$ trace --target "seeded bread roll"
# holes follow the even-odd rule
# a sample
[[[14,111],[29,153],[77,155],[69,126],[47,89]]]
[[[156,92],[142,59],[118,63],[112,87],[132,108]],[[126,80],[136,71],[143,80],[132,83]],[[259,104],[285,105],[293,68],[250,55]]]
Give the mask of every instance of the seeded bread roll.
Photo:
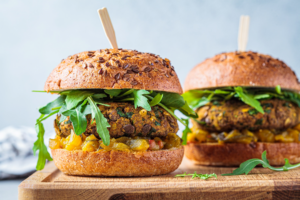
[[[69,151],[62,149],[51,150],[55,165],[64,173],[68,175],[95,176],[150,176],[166,174],[176,170],[179,166],[182,160],[184,152],[183,145],[179,149],[152,151],[150,151],[135,153],[120,151],[111,151],[91,152],[75,150],[76,151]]]
[[[203,62],[199,64],[190,71],[185,81],[184,87],[184,91],[209,88],[233,86],[256,87],[274,87],[278,85],[285,89],[300,91],[300,86],[297,78],[294,72],[283,62],[270,56],[249,51],[247,52],[232,52],[219,54],[212,58],[207,59]]]
[[[263,143],[259,142],[257,143],[244,144],[242,143],[227,143],[222,145],[215,143],[190,143],[185,146],[185,156],[196,164],[202,165],[217,166],[237,166],[246,161],[253,158],[257,158],[261,159],[261,156],[264,151],[267,151],[267,158],[269,161],[270,165],[275,165],[273,166],[282,165],[281,166],[285,164],[285,158],[287,158],[291,164],[295,164],[300,162],[300,143]]]
[[[112,49],[104,49],[106,50],[89,51],[76,54],[65,59],[52,71],[45,84],[44,89],[46,92],[53,91],[73,89],[125,89],[129,88],[162,91],[177,93],[182,94],[182,89],[178,77],[173,67],[168,59],[163,59],[155,54],[147,53],[142,53],[134,50]]]

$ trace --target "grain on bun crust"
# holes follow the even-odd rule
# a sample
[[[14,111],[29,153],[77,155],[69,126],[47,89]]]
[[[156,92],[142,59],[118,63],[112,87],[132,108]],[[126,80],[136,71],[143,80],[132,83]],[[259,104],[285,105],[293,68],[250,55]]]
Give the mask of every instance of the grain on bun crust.
[[[285,89],[300,91],[300,85],[294,72],[283,62],[268,55],[261,54],[249,51],[247,52],[232,52],[219,54],[212,58],[207,59],[193,68],[189,73],[185,81],[184,87],[184,91],[199,89],[233,86],[256,87],[271,87],[273,88],[278,85]]]
[[[48,92],[51,91],[56,91],[74,89],[140,89],[162,91],[177,93],[181,94],[182,92],[181,84],[173,67],[168,59],[164,59],[154,54],[148,53],[142,53],[135,50],[115,49],[104,49],[106,50],[89,51],[83,52],[70,56],[62,61],[52,72],[45,83],[44,90]]]
[[[291,164],[300,163],[300,143],[263,143],[259,142],[257,143],[246,144],[240,143],[229,143],[222,145],[214,143],[190,143],[185,146],[185,156],[196,164],[202,165],[217,166],[238,166],[243,162],[250,159],[255,158],[261,159],[262,154],[266,149],[267,153],[267,158],[270,164],[274,166],[281,165],[281,166],[285,164],[285,158],[287,158]]]
[[[79,150],[71,151],[60,149],[51,150],[55,165],[65,174],[70,175],[93,176],[149,176],[167,174],[177,169],[183,160],[184,149],[182,145],[179,149],[168,150],[150,151],[134,153],[121,151],[111,151],[89,152]]]

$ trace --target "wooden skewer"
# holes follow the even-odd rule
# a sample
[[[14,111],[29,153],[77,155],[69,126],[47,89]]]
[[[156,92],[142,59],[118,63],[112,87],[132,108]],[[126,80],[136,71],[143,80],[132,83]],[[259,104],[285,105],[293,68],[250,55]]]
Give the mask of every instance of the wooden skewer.
[[[117,41],[116,38],[114,29],[110,18],[108,12],[106,8],[105,7],[101,9],[99,9],[97,10],[102,23],[104,29],[107,37],[111,45],[114,49],[118,49]]]
[[[246,50],[246,48],[248,40],[249,25],[250,21],[250,18],[251,17],[242,15],[240,18],[239,32],[238,35],[238,51],[242,51],[241,52]]]

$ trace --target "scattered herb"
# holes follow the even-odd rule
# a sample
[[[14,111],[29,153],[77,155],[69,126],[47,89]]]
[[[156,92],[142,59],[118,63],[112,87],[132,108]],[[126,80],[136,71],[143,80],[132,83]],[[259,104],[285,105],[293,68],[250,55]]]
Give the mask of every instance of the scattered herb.
[[[250,171],[258,165],[261,164],[265,168],[276,171],[287,171],[295,168],[300,167],[300,163],[298,164],[293,165],[289,164],[289,160],[285,158],[285,165],[282,167],[272,167],[266,157],[267,152],[265,150],[262,154],[262,160],[256,158],[248,160],[242,163],[239,168],[235,169],[232,173],[226,174],[222,174],[222,176],[240,175],[245,174],[247,175]]]
[[[257,119],[255,123],[255,125],[262,125],[263,119]]]
[[[156,126],[160,126],[162,125],[158,122],[156,121],[154,122]]]
[[[127,118],[132,118],[133,112],[128,112],[127,114],[126,112]]]
[[[291,108],[291,105],[287,102],[285,102],[285,104],[284,102],[282,106],[286,107]]]
[[[183,173],[185,174],[178,174],[174,176],[177,177],[181,177],[192,176],[192,179],[197,178],[204,179],[202,180],[207,180],[209,178],[215,177],[217,180],[217,175],[215,173],[211,174],[197,174],[196,170],[194,173],[195,174],[189,174]]]
[[[255,109],[251,109],[248,111],[249,115],[254,115],[258,114],[258,111]]]
[[[117,110],[117,114],[121,117],[126,117],[127,119],[127,115],[123,112],[121,107],[119,107],[115,110]]]
[[[269,109],[264,111],[268,114],[272,113],[271,112],[271,110]]]

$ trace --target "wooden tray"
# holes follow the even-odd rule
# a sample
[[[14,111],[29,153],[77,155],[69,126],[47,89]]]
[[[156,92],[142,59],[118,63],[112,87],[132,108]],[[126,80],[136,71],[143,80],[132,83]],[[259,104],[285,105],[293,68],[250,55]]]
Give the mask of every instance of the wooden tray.
[[[89,199],[87,200],[102,199],[124,199],[164,199],[168,200],[175,199],[282,199],[300,199],[300,169],[296,169],[285,172],[275,172],[262,168],[255,168],[249,175],[229,176],[221,176],[220,174],[233,172],[231,171],[236,168],[226,167],[210,167],[198,166],[193,164],[185,158],[179,168],[174,172],[167,175],[148,177],[109,178],[103,177],[88,177],[68,176],[61,173],[55,166],[53,162],[49,163],[43,170],[35,173],[25,180],[19,186],[19,200],[27,199],[64,200],[70,199],[75,200]],[[174,176],[185,172],[193,174],[196,170],[199,173],[216,173],[219,179],[211,178],[207,180],[191,179],[191,177],[175,178]]]

